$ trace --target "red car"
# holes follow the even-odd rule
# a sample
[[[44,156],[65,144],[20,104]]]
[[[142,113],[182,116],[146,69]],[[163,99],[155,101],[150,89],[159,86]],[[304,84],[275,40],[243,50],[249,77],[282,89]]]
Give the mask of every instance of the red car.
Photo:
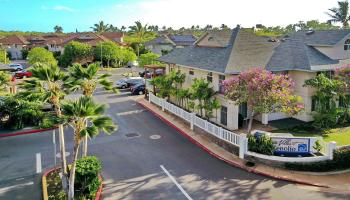
[[[32,72],[27,71],[23,70],[24,71],[20,71],[15,73],[15,77],[20,79],[23,78],[31,77],[32,76]]]

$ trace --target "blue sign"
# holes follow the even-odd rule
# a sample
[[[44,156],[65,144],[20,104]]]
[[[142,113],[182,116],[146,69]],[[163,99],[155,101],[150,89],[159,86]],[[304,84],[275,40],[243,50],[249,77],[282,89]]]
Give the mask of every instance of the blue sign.
[[[310,152],[310,138],[303,138],[285,137],[271,137],[272,140],[274,145],[276,148],[275,153],[280,154],[296,153],[299,154],[309,154]]]

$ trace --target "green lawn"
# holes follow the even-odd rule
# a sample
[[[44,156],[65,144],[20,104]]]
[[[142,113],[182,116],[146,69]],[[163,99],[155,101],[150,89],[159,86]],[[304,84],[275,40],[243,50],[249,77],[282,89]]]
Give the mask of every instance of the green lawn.
[[[324,140],[328,142],[333,141],[337,142],[337,146],[350,145],[350,126],[347,127],[331,129],[322,134],[323,133],[313,130],[315,131],[296,130],[290,131],[292,130],[287,130],[279,129],[272,132],[278,133],[285,132],[287,132],[293,134],[294,136],[305,137],[317,137],[322,136]]]

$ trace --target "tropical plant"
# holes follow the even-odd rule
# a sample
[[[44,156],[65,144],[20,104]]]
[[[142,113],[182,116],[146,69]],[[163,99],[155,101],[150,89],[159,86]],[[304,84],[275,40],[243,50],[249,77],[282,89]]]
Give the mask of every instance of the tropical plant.
[[[326,13],[331,17],[330,21],[334,22],[338,22],[342,23],[343,27],[347,27],[349,24],[349,4],[347,0],[343,1],[338,1],[338,7],[336,7],[329,9],[329,13]]]
[[[4,63],[5,64],[9,63],[8,53],[6,49],[2,48],[0,48],[0,63]]]
[[[122,51],[120,47],[116,45],[117,44],[111,41],[107,41],[105,42],[101,42],[96,45],[96,48],[94,48],[94,52],[95,58],[96,60],[100,60],[105,63],[107,63],[107,67],[109,67],[112,60],[113,61],[117,61],[122,60],[122,55],[121,51]]]
[[[53,53],[44,48],[40,47],[36,47],[29,51],[27,58],[28,58],[28,63],[31,65],[33,65],[37,63],[41,63],[49,65],[57,65],[57,62],[53,55]]]
[[[248,135],[248,146],[249,150],[254,152],[259,153],[266,155],[273,155],[276,148],[275,147],[271,138],[265,135],[259,136]]]
[[[85,64],[92,61],[93,59],[93,55],[92,46],[88,44],[73,41],[69,43],[64,47],[64,51],[60,58],[60,62],[63,67],[67,67],[74,63]]]
[[[65,82],[65,87],[70,89],[71,91],[75,91],[79,89],[83,90],[83,95],[91,98],[96,89],[97,85],[98,84],[102,85],[105,90],[110,91],[118,92],[118,91],[114,86],[113,88],[113,83],[107,78],[111,75],[107,74],[98,74],[99,67],[99,63],[94,63],[89,65],[85,68],[83,67],[79,64],[73,64],[73,66],[69,67],[69,75]],[[86,156],[87,154],[87,140],[88,138],[86,136],[84,143],[84,148],[83,155]]]
[[[63,88],[63,80],[65,79],[65,75],[60,69],[57,65],[50,66],[46,64],[37,63],[30,68],[30,70],[33,74],[32,79],[26,79],[21,85],[21,87],[26,90],[21,94],[29,99],[34,99],[39,98],[43,102],[48,102],[54,107],[55,113],[58,118],[62,116],[60,100],[63,99],[66,94]],[[64,132],[63,125],[59,123],[59,130],[61,157],[62,183],[62,187],[65,191],[67,188],[68,179],[67,170],[66,155],[64,139]]]
[[[57,25],[54,27],[54,32],[57,33],[63,33],[63,28],[61,26]]]
[[[194,100],[198,102],[195,108],[199,110],[200,116],[205,116],[203,115],[204,113],[203,112],[205,109],[210,110],[210,109],[208,106],[209,103],[211,98],[215,95],[215,92],[211,86],[210,88],[210,83],[205,80],[206,79],[201,78],[199,79],[195,78],[194,81],[194,82],[191,86],[191,96],[192,100]],[[207,118],[208,116],[208,114],[210,113],[206,113]]]
[[[62,103],[63,118],[66,123],[71,126],[74,132],[74,148],[72,156],[72,162],[70,171],[69,176],[69,183],[68,200],[74,200],[74,192],[76,165],[78,157],[79,148],[82,140],[86,135],[91,138],[96,136],[102,131],[109,134],[116,130],[116,126],[113,122],[111,118],[104,115],[106,107],[105,105],[95,103],[91,97],[82,96],[78,100],[72,101],[67,101]]]
[[[136,20],[135,25],[131,26],[129,26],[130,32],[136,35],[138,39],[138,43],[137,54],[138,58],[140,55],[139,45],[143,43],[143,40],[145,36],[148,31],[148,27],[147,23],[146,25],[141,25],[143,24],[139,21],[137,21]]]
[[[91,27],[90,27],[94,32],[101,33],[109,31],[110,27],[110,25],[108,24],[106,24],[102,21],[98,21],[100,22],[95,24]]]
[[[248,107],[251,112],[249,118],[250,118],[247,132],[250,133],[254,117],[258,114],[265,113],[282,112],[289,115],[295,115],[304,109],[304,106],[301,102],[301,97],[293,95],[293,81],[286,75],[277,75],[263,69],[255,68],[240,73],[239,75],[224,81],[223,83],[225,90],[225,96],[239,104],[247,103]]]
[[[172,90],[172,86],[173,82],[168,76],[158,76],[152,79],[151,78],[150,84],[154,85],[156,87],[156,91],[157,91],[156,95],[161,97],[162,98],[167,98],[169,101]]]

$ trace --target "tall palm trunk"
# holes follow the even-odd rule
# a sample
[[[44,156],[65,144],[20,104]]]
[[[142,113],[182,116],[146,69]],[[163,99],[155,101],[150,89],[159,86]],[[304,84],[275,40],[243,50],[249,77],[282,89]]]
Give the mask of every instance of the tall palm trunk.
[[[74,151],[72,165],[70,172],[69,181],[69,185],[68,200],[74,200],[74,193],[75,187],[74,189],[75,180],[76,162],[78,158],[78,153],[80,145],[80,140],[78,140],[77,142],[76,140],[74,147]]]
[[[59,126],[59,137],[60,149],[62,174],[62,187],[64,191],[67,191],[68,181],[67,165],[66,156],[65,143],[63,126],[61,123]],[[54,101],[56,115],[59,117],[62,115],[60,106],[58,102],[59,101]]]

